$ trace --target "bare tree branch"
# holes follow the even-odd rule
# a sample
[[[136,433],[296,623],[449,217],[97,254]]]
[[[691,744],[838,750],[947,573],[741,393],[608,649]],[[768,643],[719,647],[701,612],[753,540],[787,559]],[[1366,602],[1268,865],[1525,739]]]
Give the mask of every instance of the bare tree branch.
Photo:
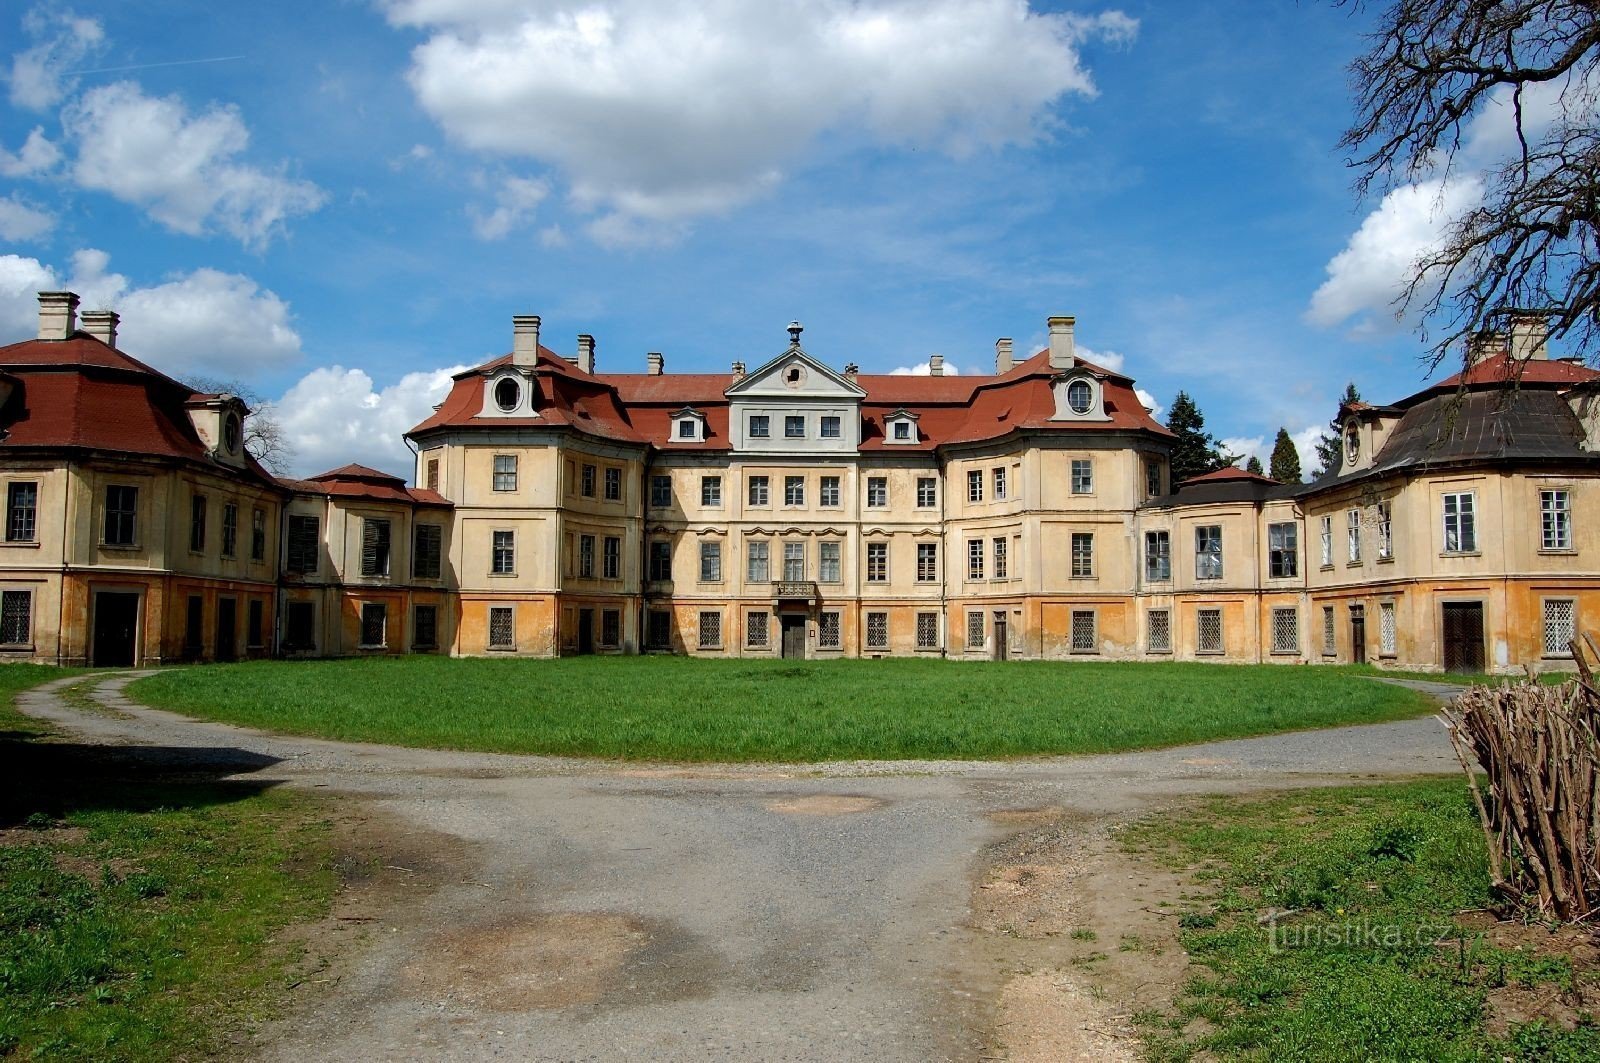
[[[279,476],[286,475],[294,459],[294,450],[281,423],[277,418],[274,404],[249,385],[237,380],[203,377],[190,380],[188,385],[204,392],[235,395],[251,407],[251,414],[244,419],[244,446],[253,457],[270,471]]]

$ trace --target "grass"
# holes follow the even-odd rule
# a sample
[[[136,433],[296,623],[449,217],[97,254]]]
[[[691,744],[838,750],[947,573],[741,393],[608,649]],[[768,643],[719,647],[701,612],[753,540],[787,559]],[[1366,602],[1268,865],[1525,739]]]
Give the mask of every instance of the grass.
[[[325,818],[319,804],[257,784],[152,769],[132,751],[77,746],[11,707],[15,692],[69,672],[27,665],[3,665],[0,674],[0,1058],[82,1060],[169,1060],[233,1054],[238,1036],[275,1011],[299,954],[278,936],[286,926],[324,912],[336,886]]]
[[[427,747],[636,759],[804,762],[837,759],[945,759],[1106,752],[1417,716],[1431,704],[1413,691],[1336,671],[1305,667],[1019,662],[988,664],[927,660],[796,662],[643,657],[596,657],[547,660],[462,659],[416,656],[323,661],[257,662],[172,670],[132,685],[133,696],[149,704],[196,716],[291,733]]]
[[[1262,800],[1215,799],[1138,824],[1124,835],[1125,846],[1177,867],[1197,867],[1204,898],[1178,920],[1181,942],[1205,973],[1191,980],[1177,1000],[1176,1014],[1141,1016],[1149,1053],[1154,1059],[1181,1060],[1197,1055],[1257,1059],[1600,1059],[1600,1028],[1582,1016],[1573,1030],[1542,1022],[1513,1025],[1496,1037],[1487,1020],[1491,993],[1544,988],[1571,990],[1575,979],[1593,980],[1594,972],[1575,970],[1560,945],[1540,928],[1513,928],[1545,946],[1510,947],[1466,926],[1459,914],[1490,904],[1483,842],[1463,780],[1451,779],[1361,788],[1310,791]]]

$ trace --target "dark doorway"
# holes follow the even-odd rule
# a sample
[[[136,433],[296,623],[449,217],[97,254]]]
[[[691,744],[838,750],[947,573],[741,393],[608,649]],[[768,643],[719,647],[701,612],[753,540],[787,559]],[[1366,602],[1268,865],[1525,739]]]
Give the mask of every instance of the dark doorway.
[[[1443,653],[1445,670],[1454,673],[1482,673],[1485,663],[1482,603],[1443,603]]]
[[[579,655],[588,655],[594,653],[594,636],[593,631],[594,609],[578,609],[578,647],[577,651]]]
[[[1367,662],[1364,605],[1351,605],[1349,609],[1351,629],[1351,658],[1353,663],[1362,664]]]
[[[91,665],[99,667],[126,667],[135,665],[137,627],[140,595],[128,592],[97,592],[95,598],[95,614]]]
[[[215,657],[217,661],[232,661],[237,659],[237,600],[233,598],[219,598],[216,621]]]
[[[187,600],[187,604],[184,647],[184,657],[189,660],[199,660],[203,652],[203,597],[196,595],[190,595]]]
[[[806,617],[802,615],[780,615],[781,631],[781,657],[786,658],[805,658],[806,625]]]
[[[994,660],[1002,661],[1007,659],[1009,646],[1008,633],[1008,622],[1006,613],[1002,611],[996,611],[993,615],[993,630],[994,646],[992,656]]]

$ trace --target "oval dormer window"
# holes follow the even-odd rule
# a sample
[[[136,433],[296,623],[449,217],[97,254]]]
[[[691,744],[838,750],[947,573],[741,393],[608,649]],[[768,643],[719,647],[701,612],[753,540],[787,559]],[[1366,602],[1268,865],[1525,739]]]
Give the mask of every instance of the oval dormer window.
[[[1092,405],[1093,391],[1089,383],[1083,380],[1075,380],[1069,384],[1067,391],[1068,403],[1072,411],[1078,414],[1085,414],[1089,412]]]
[[[1351,465],[1357,460],[1360,449],[1360,441],[1358,429],[1353,426],[1346,432],[1346,443],[1347,460]]]
[[[240,420],[237,414],[229,413],[225,419],[223,431],[225,450],[231,454],[237,453],[240,444],[241,430]]]
[[[521,396],[521,388],[517,381],[508,377],[501,380],[495,385],[494,396],[497,406],[503,411],[509,412],[517,407]]]

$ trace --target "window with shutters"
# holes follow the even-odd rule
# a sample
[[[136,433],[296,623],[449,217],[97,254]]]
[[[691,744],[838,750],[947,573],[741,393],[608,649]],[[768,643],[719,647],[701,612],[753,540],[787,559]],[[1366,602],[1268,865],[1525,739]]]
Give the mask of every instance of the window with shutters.
[[[381,603],[366,603],[362,605],[361,620],[361,646],[369,648],[385,647],[386,641],[387,606]]]
[[[580,475],[580,492],[583,497],[594,497],[596,490],[597,468],[594,464],[582,464]]]
[[[498,454],[493,457],[493,466],[492,489],[496,492],[513,492],[517,491],[518,467],[518,459],[516,455]]]
[[[250,557],[252,561],[264,561],[266,552],[266,514],[264,509],[254,508],[252,512],[251,545]]]
[[[803,506],[805,502],[805,482],[803,476],[785,476],[784,503],[787,506]]]
[[[708,611],[701,611],[699,615],[698,646],[702,649],[716,649],[722,647],[722,616],[720,612]]]
[[[233,503],[228,503],[223,506],[222,521],[222,533],[221,556],[229,558],[236,556],[237,548],[238,524],[238,506]]]
[[[917,573],[916,577],[919,582],[936,582],[938,578],[938,543],[918,543],[917,548]]]
[[[647,626],[647,647],[653,649],[669,649],[671,645],[671,612],[664,610],[651,610],[648,615]]]
[[[869,650],[876,650],[887,649],[889,645],[888,632],[888,614],[884,612],[867,612],[866,617],[866,645]]]
[[[1003,536],[992,539],[993,570],[992,575],[994,579],[1001,580],[1009,578],[1008,540]]]
[[[36,537],[37,483],[30,481],[12,481],[7,486],[6,542],[34,542]]]
[[[975,651],[983,649],[985,641],[985,614],[981,611],[969,611],[966,615],[966,631],[965,646],[970,651]]]
[[[765,475],[750,476],[748,483],[748,504],[753,507],[765,507],[769,505],[769,477]]]
[[[608,501],[621,501],[621,469],[614,467],[607,467],[604,471],[604,499]]]
[[[488,646],[492,649],[515,649],[515,612],[513,607],[490,607],[489,612],[489,633]]]
[[[1096,614],[1094,610],[1073,610],[1071,614],[1071,650],[1075,653],[1092,653],[1097,651]]]
[[[867,569],[866,578],[868,582],[887,582],[887,560],[888,544],[884,542],[867,543],[866,550]]]
[[[492,534],[492,562],[491,573],[495,575],[515,575],[515,541],[514,532],[509,530],[494,530]]]
[[[1167,609],[1152,609],[1147,611],[1146,637],[1147,653],[1172,653],[1171,611]]]
[[[294,574],[312,574],[318,571],[320,550],[320,521],[316,516],[291,515],[288,519],[286,550],[286,567],[288,572]]]
[[[1271,620],[1272,652],[1276,654],[1298,654],[1300,647],[1299,640],[1298,609],[1290,607],[1280,607],[1272,609]]]
[[[1475,498],[1473,492],[1447,493],[1442,496],[1443,550],[1447,553],[1468,553],[1476,551],[1475,528]]]
[[[191,500],[191,522],[189,548],[192,552],[203,552],[205,548],[207,515],[207,498],[203,495],[195,494]]]
[[[1196,578],[1202,580],[1221,579],[1223,575],[1222,534],[1222,526],[1201,526],[1196,528]]]
[[[1396,604],[1392,602],[1381,602],[1379,606],[1380,612],[1380,636],[1379,643],[1381,656],[1394,657],[1397,652],[1397,637]]]
[[[413,564],[413,578],[436,579],[440,578],[442,566],[442,525],[418,523],[414,527]]]
[[[615,580],[620,579],[620,551],[621,541],[619,537],[605,537],[602,544],[602,578],[609,580]]]
[[[1570,492],[1564,489],[1540,490],[1541,526],[1542,532],[1541,549],[1561,552],[1572,548]]]
[[[289,602],[286,606],[286,619],[284,643],[284,650],[315,650],[315,605],[309,602]]]
[[[611,649],[619,648],[621,643],[621,615],[619,610],[613,609],[603,609],[601,613],[601,619],[599,643],[601,647]]]
[[[819,560],[818,581],[824,583],[839,583],[841,579],[841,544],[836,541],[824,541],[819,544]]]
[[[1220,609],[1199,609],[1197,616],[1197,652],[1203,654],[1219,654],[1224,653],[1222,618]]]
[[[672,481],[670,476],[658,475],[653,475],[651,479],[651,506],[657,508],[666,508],[672,506]]]
[[[764,583],[770,581],[770,545],[767,541],[747,541],[747,581],[753,583]]]
[[[783,580],[788,581],[803,581],[806,577],[805,543],[801,542],[784,542],[783,547]]]
[[[819,502],[822,507],[837,507],[841,505],[841,497],[840,478],[836,476],[824,476],[820,478],[819,493]]]
[[[1269,560],[1269,577],[1277,579],[1298,577],[1298,560],[1297,525],[1291,522],[1270,524],[1268,528]]]
[[[753,611],[746,614],[746,646],[753,648],[766,648],[769,643],[769,624],[770,614],[764,611]]]
[[[368,518],[363,520],[363,530],[361,572],[362,576],[388,576],[390,572],[390,538],[391,524],[389,520]]]
[[[437,607],[432,605],[419,605],[414,606],[413,621],[413,648],[418,649],[432,649],[437,647]]]
[[[938,613],[925,611],[916,613],[916,645],[919,650],[934,650],[939,648],[938,625]]]
[[[722,503],[722,481],[720,476],[702,476],[701,483],[702,505],[706,507],[720,507]]]
[[[1544,599],[1543,604],[1543,651],[1545,657],[1571,657],[1571,642],[1576,638],[1574,616],[1574,601],[1570,599]]]
[[[138,489],[132,486],[110,485],[106,489],[106,499],[104,523],[104,544],[108,546],[134,546],[137,542],[136,534],[137,526],[136,522]]]
[[[917,508],[934,508],[937,504],[937,479],[932,477],[919,477],[917,481]]]
[[[264,609],[263,602],[259,599],[252,599],[248,602],[247,611],[246,640],[247,648],[258,649],[262,647],[263,643]]]
[[[1171,577],[1170,534],[1166,531],[1150,531],[1145,534],[1145,573],[1147,581],[1169,581]]]
[[[591,534],[580,534],[578,540],[579,557],[578,576],[585,579],[593,579],[595,572],[595,536]]]
[[[9,646],[29,645],[32,641],[32,592],[25,590],[7,590],[0,593],[0,643]]]
[[[1070,574],[1072,578],[1091,578],[1094,574],[1094,537],[1092,533],[1072,533],[1070,544]]]
[[[968,553],[968,580],[980,580],[984,578],[984,559],[985,542],[979,538],[967,541]]]
[[[836,611],[826,611],[819,614],[818,639],[818,649],[836,650],[842,647],[841,621],[841,614]]]
[[[1093,471],[1093,464],[1092,459],[1073,459],[1071,463],[1070,475],[1071,479],[1071,493],[1077,495],[1092,494],[1094,490]]]
[[[867,481],[867,506],[872,507],[884,507],[888,505],[887,477],[869,477]]]
[[[700,542],[700,567],[699,576],[700,582],[712,583],[721,581],[721,557],[720,542]]]
[[[979,470],[972,470],[967,473],[969,503],[979,503],[983,501],[984,484],[983,479],[983,473]]]
[[[1362,515],[1360,509],[1350,509],[1347,514],[1348,561],[1352,564],[1358,564],[1362,559]]]
[[[652,540],[650,546],[650,557],[649,578],[653,581],[670,581],[672,577],[671,571],[672,565],[672,548],[669,540]]]
[[[1336,619],[1334,606],[1324,606],[1322,610],[1323,642],[1322,652],[1324,656],[1336,656],[1337,652]]]

